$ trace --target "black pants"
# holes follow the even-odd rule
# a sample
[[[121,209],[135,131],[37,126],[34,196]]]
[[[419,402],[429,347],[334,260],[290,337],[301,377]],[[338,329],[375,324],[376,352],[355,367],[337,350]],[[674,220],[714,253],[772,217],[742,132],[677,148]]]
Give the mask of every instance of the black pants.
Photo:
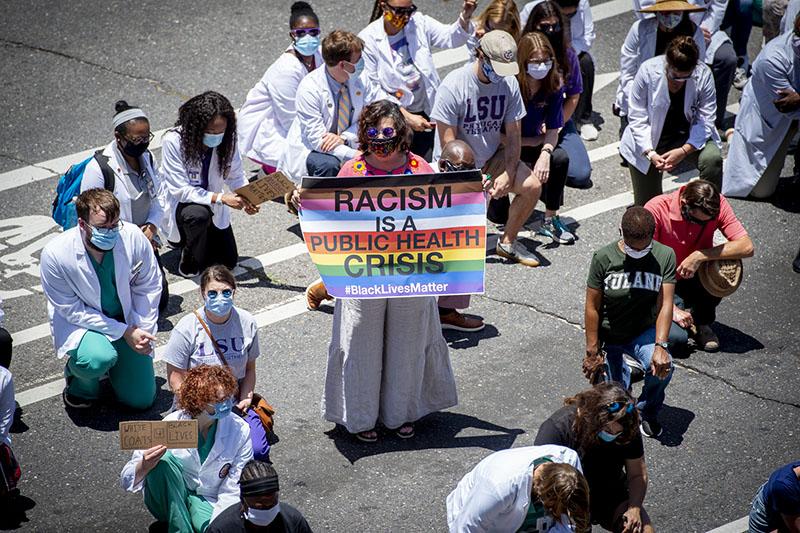
[[[166,308],[168,303],[169,297],[169,285],[166,277],[166,273],[164,269],[160,255],[156,249],[155,254],[156,258],[160,272],[161,272],[162,280],[161,289],[162,287],[161,295],[158,307],[159,313],[163,312]]]
[[[699,279],[698,274],[691,278],[678,280],[675,289],[675,294],[683,300],[683,306],[687,309],[691,309],[691,313],[694,321],[697,325],[710,325],[716,320],[716,310],[722,299],[712,295],[705,289]]]
[[[192,272],[201,272],[210,265],[221,264],[230,269],[234,268],[238,260],[238,252],[232,228],[219,229],[212,223],[212,212],[209,206],[189,203],[179,203],[176,212],[176,220],[184,247],[182,262],[182,270],[187,273]]]
[[[426,161],[431,162],[436,132],[434,128],[431,131],[413,132],[413,135],[410,150],[413,153],[425,159]],[[423,117],[427,120],[431,118],[424,112],[413,113],[414,114]]]
[[[0,366],[9,369],[12,353],[12,337],[6,329],[0,327]]]
[[[557,146],[554,150],[550,158],[550,172],[548,180],[542,187],[542,193],[541,198],[544,202],[547,210],[557,211],[563,203],[563,194],[567,179],[567,174],[569,163],[569,158],[566,152],[563,148]],[[542,145],[535,147],[523,147],[521,151],[521,160],[533,168],[541,153]]]
[[[579,62],[583,83],[583,89],[574,113],[574,119],[578,127],[583,124],[591,123],[593,109],[592,104],[592,98],[595,79],[595,67],[592,56],[587,52],[583,52],[579,54]]]

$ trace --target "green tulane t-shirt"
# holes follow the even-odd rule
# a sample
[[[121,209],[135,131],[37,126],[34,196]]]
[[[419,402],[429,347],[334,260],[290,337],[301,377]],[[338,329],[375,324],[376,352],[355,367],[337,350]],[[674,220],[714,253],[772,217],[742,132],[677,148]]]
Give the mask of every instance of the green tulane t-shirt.
[[[603,291],[599,337],[602,341],[611,344],[624,344],[655,324],[658,311],[657,304],[658,294],[662,283],[675,284],[676,262],[675,254],[671,248],[654,241],[652,251],[640,260],[627,257],[616,241],[596,251],[593,255],[586,286]]]

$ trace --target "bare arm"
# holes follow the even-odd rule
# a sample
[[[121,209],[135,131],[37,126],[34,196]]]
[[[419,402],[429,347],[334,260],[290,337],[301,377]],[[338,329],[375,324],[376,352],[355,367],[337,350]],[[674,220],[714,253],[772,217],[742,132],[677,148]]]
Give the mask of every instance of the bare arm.
[[[242,408],[243,403],[245,408],[249,405],[253,395],[256,378],[256,360],[254,359],[247,362],[245,375],[241,384],[239,394],[239,407]]]
[[[589,354],[596,355],[599,350],[599,337],[600,315],[603,293],[601,290],[587,287],[586,291],[585,308],[585,334],[587,355]]]
[[[505,122],[505,148],[504,152],[505,158],[505,167],[512,181],[516,176],[516,170],[520,160],[521,152],[521,121]]]
[[[705,261],[719,259],[739,259],[752,257],[754,254],[754,247],[751,239],[748,235],[744,237],[715,246],[704,250],[700,250],[696,252],[702,255],[702,260]]]
[[[440,144],[442,148],[448,143],[456,139],[456,134],[457,130],[456,126],[454,126],[440,122],[438,122],[436,127],[440,140]]]
[[[174,392],[172,393],[177,393],[181,386],[183,381],[185,378],[187,371],[174,366],[167,362],[167,378],[170,388]]]
[[[577,106],[580,97],[580,93],[570,96],[564,101],[562,109],[563,119],[565,124],[569,121],[573,114]]]

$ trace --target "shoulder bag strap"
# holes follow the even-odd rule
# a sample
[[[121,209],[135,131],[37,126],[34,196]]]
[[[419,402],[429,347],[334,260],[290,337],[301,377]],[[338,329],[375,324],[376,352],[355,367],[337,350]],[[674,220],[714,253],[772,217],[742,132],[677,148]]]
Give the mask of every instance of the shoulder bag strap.
[[[199,313],[195,309],[194,313],[196,317],[202,326],[207,335],[211,340],[215,350],[215,352],[220,360],[226,367],[230,367],[226,359],[220,350],[216,340],[205,322],[201,317]]]

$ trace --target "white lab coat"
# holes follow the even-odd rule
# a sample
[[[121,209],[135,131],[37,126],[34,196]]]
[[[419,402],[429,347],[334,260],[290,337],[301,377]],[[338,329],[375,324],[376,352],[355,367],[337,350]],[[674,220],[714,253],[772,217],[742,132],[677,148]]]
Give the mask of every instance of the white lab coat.
[[[437,89],[441,81],[433,61],[432,48],[449,49],[464,45],[475,29],[471,22],[466,32],[457,21],[451,24],[444,24],[429,16],[416,12],[412,16],[403,30],[408,43],[409,52],[416,67],[423,77],[427,100],[426,113],[430,113],[434,103]],[[359,37],[365,42],[363,56],[365,63],[365,72],[373,84],[380,87],[384,93],[383,99],[397,98],[402,106],[407,107],[412,103],[413,93],[407,90],[405,83],[398,71],[399,57],[391,48],[388,36],[385,31],[382,16],[371,23],[359,33]]]
[[[620,75],[615,102],[622,115],[628,115],[628,101],[630,97],[630,85],[640,66],[649,59],[654,57],[657,37],[657,29],[658,23],[656,18],[648,18],[635,21],[631,27],[621,48],[620,63]],[[705,41],[701,28],[697,25],[694,37],[699,50],[699,57],[705,57]]]
[[[782,17],[780,25],[780,30],[781,34],[791,30],[793,30],[795,21],[797,16],[800,12],[800,0],[790,0]]]
[[[165,233],[170,241],[176,242],[180,240],[178,229],[175,220],[178,203],[193,203],[210,206],[213,215],[212,222],[218,229],[225,229],[230,226],[230,209],[226,204],[211,204],[213,194],[224,192],[225,187],[232,192],[248,183],[244,173],[241,157],[238,149],[234,149],[227,178],[223,178],[219,168],[218,150],[214,147],[208,174],[208,189],[202,189],[201,183],[202,162],[187,164],[183,158],[179,132],[174,129],[165,133],[162,140],[162,158],[160,173],[168,191],[169,215],[163,223]]]
[[[62,358],[71,350],[76,349],[88,329],[105,335],[112,342],[122,337],[129,324],[134,324],[155,336],[157,330],[158,308],[161,292],[161,275],[151,243],[137,226],[123,223],[118,239],[113,249],[117,293],[124,313],[124,322],[119,322],[104,315],[101,309],[101,299],[100,286],[96,272],[84,244],[80,228],[76,226],[59,235],[48,242],[42,251],[40,265],[42,287],[48,302],[48,312],[53,340],[58,358]]]
[[[569,20],[570,28],[571,43],[577,54],[590,51],[596,36],[589,0],[580,0],[576,14]],[[526,4],[520,13],[521,26],[524,30],[531,12],[535,6],[545,0],[535,0]]]
[[[120,204],[120,219],[126,222],[132,222],[131,201],[145,194],[146,191],[139,192],[136,198],[131,198],[131,191],[136,191],[130,183],[128,176],[124,169],[128,166],[118,148],[116,139],[103,149],[103,155],[108,157],[108,163],[115,175],[115,186],[113,192]],[[167,209],[167,191],[153,165],[152,154],[148,151],[139,157],[139,162],[153,181],[156,197],[152,199],[146,222],[160,228]],[[91,188],[104,188],[104,180],[99,163],[93,158],[85,168],[81,184],[81,192]]]
[[[0,366],[0,444],[5,444],[11,447],[10,429],[14,419],[15,405],[14,385],[12,375],[6,368]]]
[[[253,457],[249,426],[246,421],[233,413],[219,420],[214,442],[206,461],[201,464],[197,449],[173,449],[169,452],[181,462],[183,478],[187,488],[208,501],[213,507],[212,521],[223,511],[229,507],[240,502],[240,488],[238,482],[243,468]],[[143,450],[138,450],[133,453],[131,460],[122,469],[120,479],[122,488],[129,492],[138,492],[144,489],[144,481],[135,484],[135,467],[143,458]],[[190,420],[190,417],[183,409],[168,414],[163,420]]]
[[[285,148],[288,132],[295,115],[295,98],[299,84],[309,72],[295,54],[291,45],[267,70],[260,81],[248,92],[245,102],[237,114],[238,145],[242,157],[249,157],[261,163],[276,167]],[[322,65],[322,59],[318,50],[314,55],[315,65]]]
[[[474,533],[491,532],[502,533],[516,531],[521,527],[526,516],[529,505],[533,480],[533,461],[547,456],[553,463],[567,463],[582,472],[580,461],[576,452],[566,447],[554,445],[544,445],[508,449],[493,453],[481,461],[460,480],[456,488],[447,496],[446,505],[448,526],[450,533]],[[569,524],[568,518],[562,516],[561,530]]]
[[[752,75],[742,94],[740,109],[735,122],[735,131],[724,166],[723,195],[733,197],[746,197],[758,182],[777,151],[788,131],[792,121],[800,119],[800,110],[789,113],[779,113],[773,102],[777,97],[776,91],[784,88],[800,93],[800,60],[795,55],[792,48],[793,32],[789,31],[771,40],[758,55],[752,66]]]
[[[720,27],[723,21],[727,8],[728,0],[687,0],[692,4],[705,8],[706,12],[696,12],[690,13],[690,17],[695,24],[701,26],[709,31],[712,35],[711,41],[708,44],[704,58],[704,62],[712,65],[714,56],[717,50],[723,43],[732,41],[725,31],[720,31]],[[649,18],[655,18],[655,14],[651,13],[642,13],[638,10],[654,5],[655,0],[633,0],[634,10],[638,18],[642,19]]]
[[[288,134],[287,147],[282,156],[278,168],[299,185],[303,176],[307,175],[306,159],[311,151],[320,151],[324,135],[329,132],[334,123],[337,95],[332,94],[326,75],[326,66],[323,64],[303,79],[298,86],[296,101],[296,115]],[[363,73],[359,78],[351,78],[347,83],[352,109],[350,126],[341,135],[347,143],[335,147],[330,153],[342,161],[351,159],[356,156],[358,122],[362,108],[367,104],[385,97],[377,86],[368,81],[367,74]]]
[[[670,105],[670,98],[666,73],[666,57],[661,55],[644,62],[630,85],[629,122],[621,140],[619,151],[623,158],[643,173],[647,173],[651,162],[643,155],[644,151],[656,147],[663,131],[665,119]],[[690,79],[686,81],[684,105],[684,113],[691,126],[687,142],[699,150],[711,139],[721,147],[721,141],[714,123],[716,112],[716,96],[713,76],[709,67],[699,62]]]

